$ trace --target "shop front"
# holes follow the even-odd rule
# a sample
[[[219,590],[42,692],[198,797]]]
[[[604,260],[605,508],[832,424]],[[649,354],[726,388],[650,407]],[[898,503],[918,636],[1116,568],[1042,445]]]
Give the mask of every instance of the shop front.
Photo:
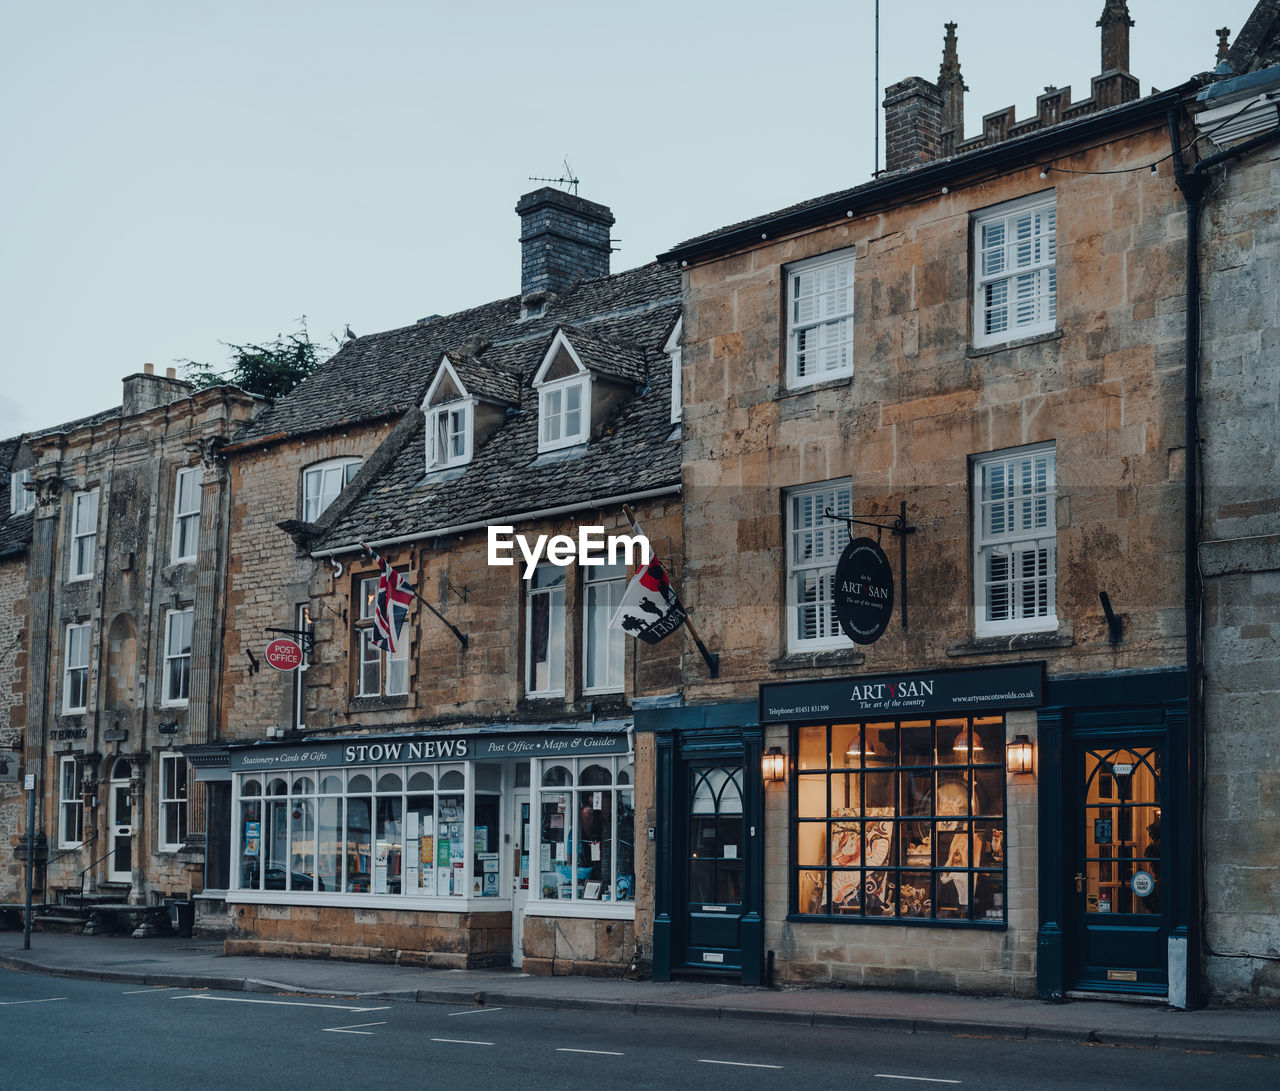
[[[402,962],[461,967],[513,964],[535,972],[590,972],[590,962],[613,963],[631,955],[636,887],[635,764],[628,721],[393,735],[325,738],[287,745],[231,746],[231,875],[227,898],[238,935],[265,941],[331,946],[330,953],[342,958],[350,947],[373,948]],[[560,933],[605,921],[617,951],[591,950],[581,966],[568,966],[557,955]]]

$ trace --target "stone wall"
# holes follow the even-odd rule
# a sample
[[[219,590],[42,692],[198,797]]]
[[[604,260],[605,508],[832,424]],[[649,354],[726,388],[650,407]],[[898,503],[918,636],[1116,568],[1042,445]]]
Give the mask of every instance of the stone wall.
[[[23,864],[14,851],[26,828],[27,800],[23,785],[22,753],[26,732],[25,672],[27,659],[26,608],[26,557],[21,556],[0,562],[0,754],[8,758],[8,770],[0,775],[0,902],[20,901],[24,895],[25,876]]]

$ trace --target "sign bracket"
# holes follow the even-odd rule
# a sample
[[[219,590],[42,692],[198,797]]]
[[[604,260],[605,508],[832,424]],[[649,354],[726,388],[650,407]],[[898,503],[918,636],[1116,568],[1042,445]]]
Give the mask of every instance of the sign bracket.
[[[302,629],[291,629],[271,627],[265,628],[265,632],[283,635],[297,639],[301,645],[309,662],[313,654],[315,643],[315,623],[309,623]]]
[[[906,514],[906,502],[901,500],[899,514],[890,522],[876,521],[854,517],[839,516],[829,508],[824,510],[824,516],[829,519],[846,523],[850,539],[854,538],[852,528],[854,524],[873,527],[882,530],[888,530],[899,539],[902,592],[900,602],[902,627],[904,632],[908,632],[908,594],[906,536],[917,531],[916,527],[908,524]]]

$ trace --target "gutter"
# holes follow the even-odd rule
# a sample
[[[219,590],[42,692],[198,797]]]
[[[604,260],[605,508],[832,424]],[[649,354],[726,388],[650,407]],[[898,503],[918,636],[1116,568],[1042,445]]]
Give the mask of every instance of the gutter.
[[[1071,122],[1055,125],[1032,134],[920,167],[908,169],[900,175],[840,193],[804,209],[768,215],[722,231],[714,235],[677,246],[657,256],[659,262],[678,260],[686,264],[736,249],[759,246],[763,235],[766,240],[900,203],[907,194],[936,188],[981,169],[1040,162],[1046,153],[1055,152],[1064,142],[1104,134],[1151,117],[1156,117],[1176,107],[1187,92],[1197,89],[1202,82],[1193,78],[1179,87]]]
[[[677,494],[681,493],[682,485],[673,485],[637,492],[594,499],[509,515],[493,517],[507,520],[512,524],[557,516],[579,511]],[[479,520],[390,538],[372,540],[368,544],[375,548],[389,547],[487,528],[494,520]],[[309,555],[315,558],[331,557],[347,553],[358,553],[363,551],[363,546],[357,543],[314,551]]]

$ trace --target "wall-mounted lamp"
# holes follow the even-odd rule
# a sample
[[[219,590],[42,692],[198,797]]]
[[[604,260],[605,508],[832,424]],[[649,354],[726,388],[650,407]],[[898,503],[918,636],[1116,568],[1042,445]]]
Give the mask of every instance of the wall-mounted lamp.
[[[762,758],[762,775],[765,783],[779,783],[785,780],[786,770],[786,759],[780,747],[774,745],[766,751]]]
[[[1018,774],[1028,774],[1033,772],[1033,744],[1026,734],[1017,734],[1006,746],[1006,763],[1008,772]]]

